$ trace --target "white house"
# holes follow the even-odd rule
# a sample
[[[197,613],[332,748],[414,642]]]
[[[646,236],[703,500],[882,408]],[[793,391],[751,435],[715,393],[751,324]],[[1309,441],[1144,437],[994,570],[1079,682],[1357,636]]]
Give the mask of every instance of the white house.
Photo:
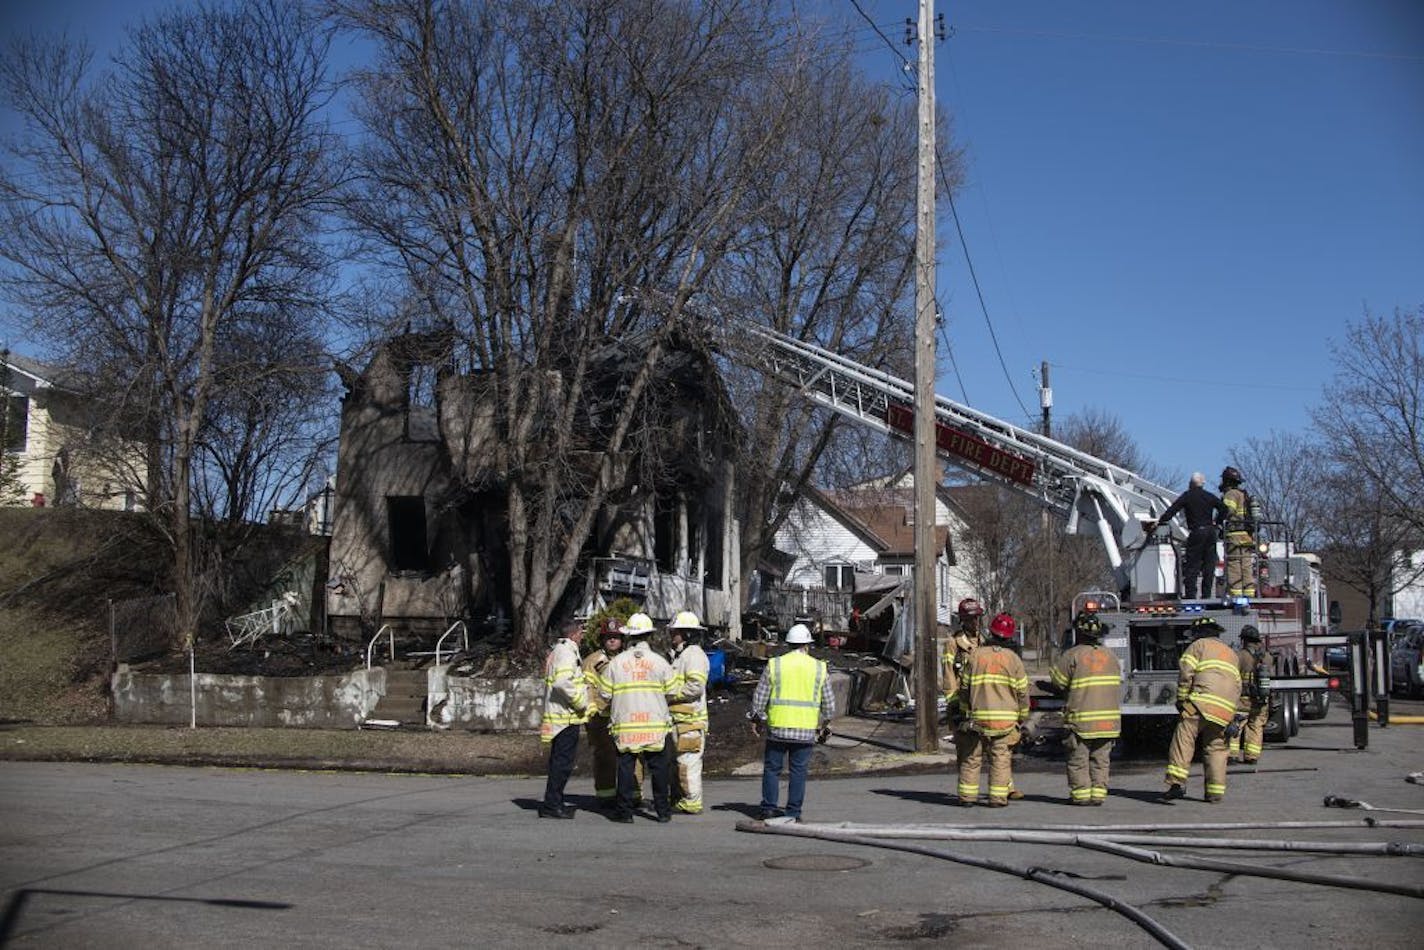
[[[0,351],[0,395],[4,398],[3,451],[14,463],[22,494],[20,501],[37,506],[70,505],[132,511],[138,504],[144,454],[135,446],[99,453],[91,450],[91,422],[105,411],[62,382],[62,373],[53,367],[7,351]]]
[[[775,546],[783,556],[777,566],[759,572],[752,602],[779,615],[790,613],[817,618],[826,631],[847,630],[856,625],[851,619],[888,596],[896,596],[897,579],[912,583],[915,563],[913,476],[907,472],[832,492],[810,488],[796,500],[789,516],[777,533]],[[935,494],[936,599],[939,622],[949,623],[959,598],[978,595],[954,558],[955,541],[968,530],[965,520],[946,488],[938,487]],[[907,582],[898,594],[905,597],[912,588]]]

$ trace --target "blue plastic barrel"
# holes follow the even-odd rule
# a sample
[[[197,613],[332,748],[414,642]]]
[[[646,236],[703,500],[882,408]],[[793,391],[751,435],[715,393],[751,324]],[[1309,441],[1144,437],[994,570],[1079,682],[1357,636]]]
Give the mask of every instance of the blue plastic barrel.
[[[726,653],[723,649],[708,650],[709,670],[709,685],[717,685],[727,680]]]

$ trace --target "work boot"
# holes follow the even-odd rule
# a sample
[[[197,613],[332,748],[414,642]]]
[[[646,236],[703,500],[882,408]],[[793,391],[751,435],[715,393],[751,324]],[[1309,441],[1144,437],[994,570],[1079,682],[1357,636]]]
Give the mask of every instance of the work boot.
[[[1254,765],[1258,763],[1259,759],[1257,758],[1243,758],[1242,763],[1246,765]]]
[[[1000,808],[1007,807],[1007,800],[988,799],[985,803],[986,807],[995,808]]]
[[[620,823],[633,823],[634,819],[632,813],[616,812],[611,815],[610,820]]]
[[[576,811],[573,807],[565,806],[555,809],[549,808],[546,806],[540,806],[538,813],[539,818],[564,819],[574,819]]]
[[[1015,788],[1011,788],[1007,795],[1007,798],[1012,801],[1022,800],[1026,796],[1022,792]]]
[[[659,823],[669,823],[671,820],[671,814],[670,813],[660,813],[656,815],[656,821]]]
[[[702,813],[703,807],[700,801],[695,802],[687,799],[682,799],[677,802],[674,807],[677,811],[688,814],[694,815]]]
[[[973,807],[977,804],[977,799],[960,797],[956,800],[956,804],[960,807],[966,808]]]
[[[763,808],[758,811],[755,816],[756,820],[762,821],[766,821],[780,816],[781,812],[777,809],[771,809]]]
[[[1207,794],[1205,797],[1205,802],[1214,804],[1222,802],[1224,796],[1217,794]]]
[[[1185,794],[1184,786],[1178,783],[1171,783],[1161,796],[1159,800],[1163,802],[1168,802],[1184,798]]]

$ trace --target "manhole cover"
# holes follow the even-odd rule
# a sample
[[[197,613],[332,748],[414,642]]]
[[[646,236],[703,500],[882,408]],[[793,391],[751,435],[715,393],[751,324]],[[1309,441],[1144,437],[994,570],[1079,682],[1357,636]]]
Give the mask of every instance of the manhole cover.
[[[772,869],[802,871],[846,871],[864,867],[870,864],[868,860],[844,855],[824,854],[811,854],[809,855],[797,855],[767,859],[763,863],[765,867]]]

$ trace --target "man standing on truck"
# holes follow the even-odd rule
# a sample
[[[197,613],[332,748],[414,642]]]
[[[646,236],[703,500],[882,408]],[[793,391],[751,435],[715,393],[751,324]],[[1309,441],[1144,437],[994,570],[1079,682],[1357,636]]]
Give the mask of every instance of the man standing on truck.
[[[1193,622],[1189,632],[1197,638],[1181,653],[1176,703],[1179,717],[1170,747],[1166,776],[1168,787],[1160,800],[1168,802],[1185,797],[1184,787],[1197,746],[1201,743],[1205,783],[1205,802],[1216,803],[1222,802],[1226,790],[1227,750],[1225,731],[1234,716],[1241,692],[1241,679],[1238,659],[1234,650],[1217,638],[1225,629],[1212,617],[1201,617]]]
[[[1239,470],[1230,465],[1222,470],[1220,488],[1226,513],[1223,521],[1226,563],[1226,583],[1228,596],[1255,597],[1255,541],[1256,521],[1251,496],[1241,487],[1243,478]]]
[[[1239,736],[1231,741],[1231,752],[1240,753],[1244,764],[1256,764],[1262,755],[1265,727],[1269,714],[1269,665],[1271,660],[1262,647],[1262,636],[1253,624],[1242,627],[1240,635],[1241,645],[1237,651],[1242,684],[1241,696],[1237,708],[1237,718],[1244,720]]]
[[[1150,533],[1158,524],[1169,522],[1179,511],[1184,514],[1188,533],[1186,541],[1182,577],[1183,584],[1182,595],[1183,599],[1197,599],[1199,590],[1201,599],[1212,599],[1217,558],[1217,523],[1227,517],[1228,511],[1222,500],[1204,488],[1205,476],[1199,471],[1190,476],[1189,486],[1158,518],[1144,523],[1144,529]]]
[[[1065,746],[1067,754],[1067,777],[1072,805],[1103,805],[1107,796],[1111,749],[1121,732],[1120,704],[1122,689],[1121,666],[1113,652],[1099,645],[1104,626],[1095,613],[1085,610],[1074,619],[1073,627],[1076,644],[1059,658],[1050,671],[1050,686],[1065,696],[1064,723],[1068,730]]]

